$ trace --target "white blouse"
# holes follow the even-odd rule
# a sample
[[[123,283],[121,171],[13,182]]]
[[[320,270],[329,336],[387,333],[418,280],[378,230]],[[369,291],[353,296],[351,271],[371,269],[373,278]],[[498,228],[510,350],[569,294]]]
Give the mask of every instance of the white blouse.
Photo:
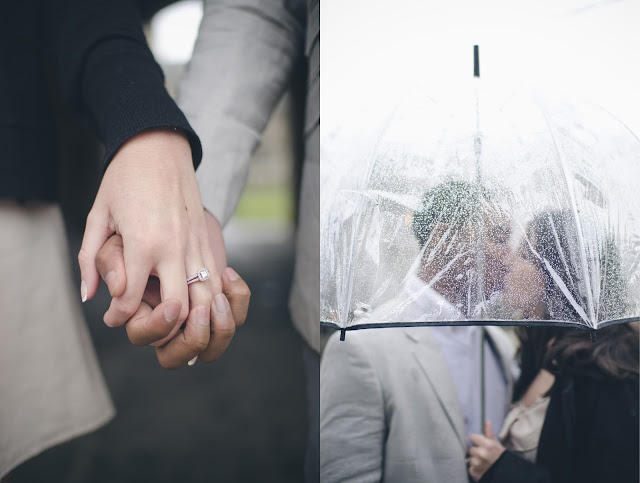
[[[540,436],[550,399],[549,396],[541,396],[529,407],[525,406],[521,401],[513,404],[505,419],[499,438],[507,449],[516,453],[530,462],[535,463]]]

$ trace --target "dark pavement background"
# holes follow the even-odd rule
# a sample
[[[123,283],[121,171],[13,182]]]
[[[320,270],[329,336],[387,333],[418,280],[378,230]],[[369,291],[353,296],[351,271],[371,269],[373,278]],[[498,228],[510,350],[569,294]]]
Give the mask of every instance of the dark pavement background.
[[[171,372],[162,369],[157,362],[153,349],[133,347],[128,341],[124,328],[112,329],[102,323],[102,315],[109,304],[109,294],[102,284],[97,298],[83,305],[104,374],[117,410],[116,419],[98,431],[47,451],[17,468],[11,476],[10,483],[59,482],[231,482],[301,482],[306,440],[306,405],[304,368],[302,362],[302,340],[292,327],[287,308],[288,292],[293,265],[293,245],[290,237],[277,236],[269,243],[250,242],[265,237],[251,236],[242,229],[228,240],[229,265],[235,268],[252,289],[252,300],[246,324],[238,330],[230,348],[220,360],[212,364],[199,364]],[[71,234],[71,253],[78,253],[81,234]]]

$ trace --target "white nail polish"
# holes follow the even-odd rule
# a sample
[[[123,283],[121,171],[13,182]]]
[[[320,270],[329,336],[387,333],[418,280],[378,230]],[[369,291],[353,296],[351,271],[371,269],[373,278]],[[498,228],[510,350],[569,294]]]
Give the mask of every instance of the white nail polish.
[[[188,362],[188,366],[193,366],[197,360],[198,356],[196,356]]]
[[[83,303],[86,302],[87,298],[87,286],[85,281],[83,279],[81,282],[81,289],[80,287],[81,293],[81,299]]]

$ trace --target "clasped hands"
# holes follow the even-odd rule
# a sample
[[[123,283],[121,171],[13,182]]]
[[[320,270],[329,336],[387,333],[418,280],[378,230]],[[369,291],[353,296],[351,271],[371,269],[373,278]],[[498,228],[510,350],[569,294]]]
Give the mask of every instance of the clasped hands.
[[[220,227],[215,218],[203,209],[193,167],[189,143],[182,134],[166,130],[150,130],[135,136],[122,146],[107,168],[91,211],[88,216],[82,246],[78,257],[81,273],[81,295],[84,302],[95,295],[102,276],[113,299],[103,321],[111,327],[125,325],[129,339],[136,346],[154,345],[161,366],[168,369],[178,368],[197,356],[202,362],[210,362],[219,358],[228,347],[237,327],[246,320],[250,294],[247,284],[230,268],[226,268],[226,255]],[[187,279],[203,267],[210,271],[209,279],[187,285]]]

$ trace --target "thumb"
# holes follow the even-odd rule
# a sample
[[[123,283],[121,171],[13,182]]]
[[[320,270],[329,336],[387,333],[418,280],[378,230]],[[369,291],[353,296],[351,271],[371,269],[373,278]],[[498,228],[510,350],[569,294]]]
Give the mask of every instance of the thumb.
[[[241,326],[245,321],[247,316],[251,293],[249,288],[243,279],[231,267],[227,267],[222,273],[223,291],[230,305],[231,310],[236,326]]]
[[[126,275],[124,263],[123,241],[121,236],[116,234],[107,239],[98,252],[95,259],[97,269],[100,275],[107,285],[110,293],[112,297],[118,297],[122,295],[126,287]]]
[[[99,273],[96,267],[96,255],[102,246],[114,231],[109,228],[108,215],[107,211],[97,210],[95,206],[88,215],[81,247],[78,256],[78,260],[81,273],[81,295],[82,303],[94,297],[99,284]]]
[[[485,423],[485,436],[490,439],[494,440],[498,440],[497,439],[492,430],[491,422],[488,419]]]

